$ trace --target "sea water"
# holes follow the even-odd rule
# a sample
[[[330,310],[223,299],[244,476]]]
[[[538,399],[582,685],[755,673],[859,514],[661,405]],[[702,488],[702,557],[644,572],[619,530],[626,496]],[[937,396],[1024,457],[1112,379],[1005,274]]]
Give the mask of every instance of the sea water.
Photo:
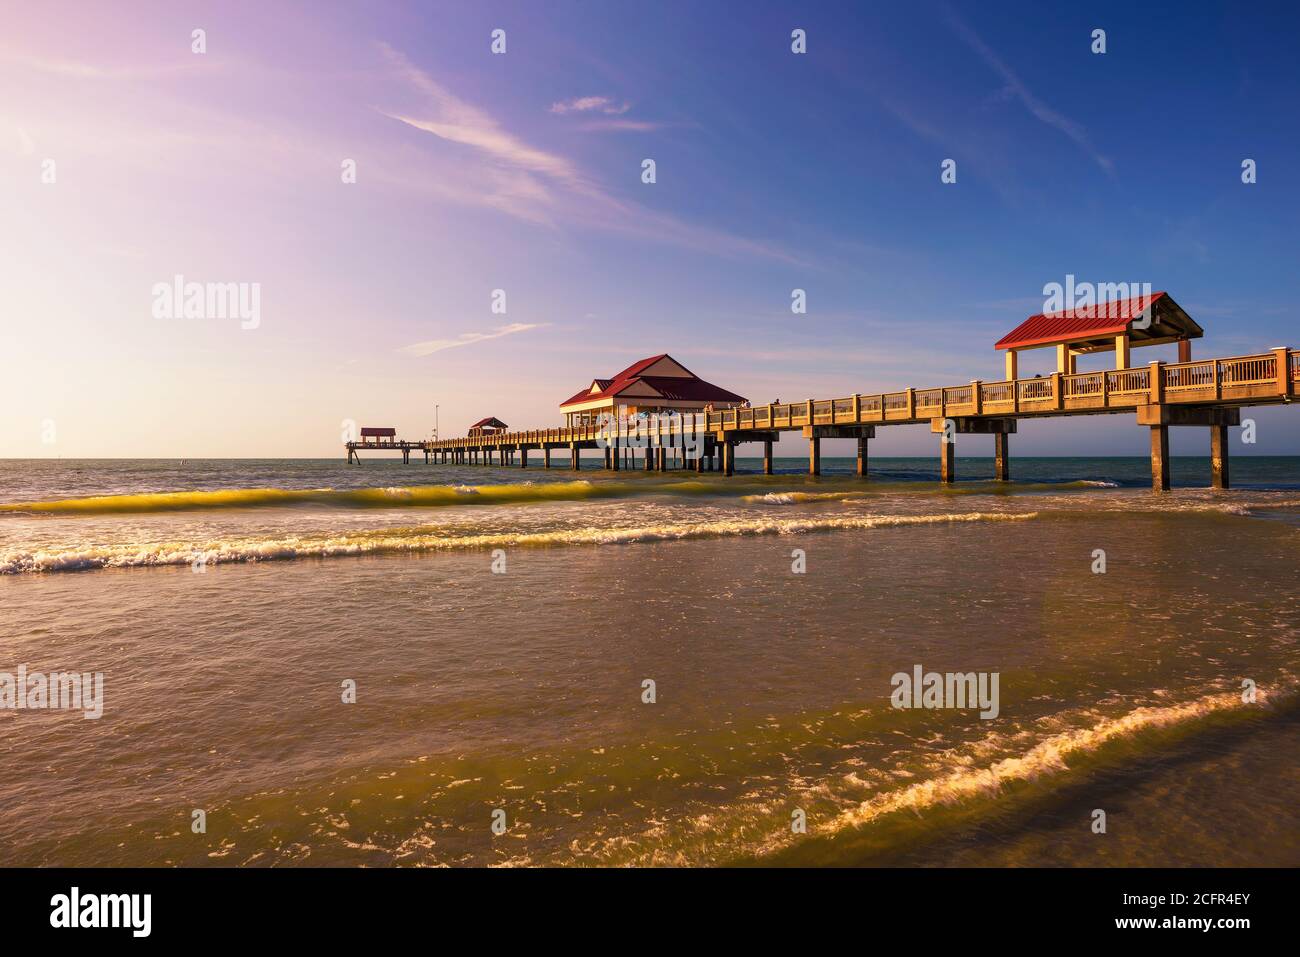
[[[773,477],[743,459],[737,476],[295,461],[0,461],[0,672],[102,674],[99,719],[69,709],[0,709],[0,864],[113,865],[1300,864],[1297,547],[1300,543],[1300,458],[1234,458],[1233,491],[1209,491],[1206,460],[1174,459],[1175,492],[1153,496],[1145,459],[1015,459],[1013,483],[993,483],[991,460],[958,459],[959,483],[939,486],[933,459],[875,459],[867,481],[851,475],[851,461],[826,459],[820,479],[800,474],[801,460],[779,460]],[[997,709],[892,706],[892,676],[914,670],[996,676]]]

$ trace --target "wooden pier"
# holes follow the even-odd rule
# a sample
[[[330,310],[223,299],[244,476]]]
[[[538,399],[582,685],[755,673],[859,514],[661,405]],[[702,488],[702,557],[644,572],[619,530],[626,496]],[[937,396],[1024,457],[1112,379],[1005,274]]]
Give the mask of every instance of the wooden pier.
[[[433,452],[432,443],[428,441],[406,441],[393,438],[376,442],[352,441],[345,443],[348,464],[361,463],[360,452],[369,450],[382,451],[401,451],[404,464],[409,464],[412,451],[424,455],[426,464],[431,461]]]
[[[941,481],[954,482],[956,436],[978,434],[993,436],[997,480],[1010,478],[1009,438],[1020,420],[1098,414],[1135,414],[1137,424],[1150,430],[1153,489],[1169,489],[1168,428],[1200,427],[1209,429],[1213,487],[1229,487],[1227,427],[1240,424],[1241,407],[1292,403],[1300,380],[1300,350],[1277,348],[1261,354],[1177,363],[1152,362],[1143,367],[1019,378],[993,382],[975,380],[962,385],[879,393],[652,418],[649,425],[636,421],[490,434],[427,442],[395,442],[385,445],[348,444],[350,462],[356,447],[401,449],[407,462],[412,449],[423,452],[428,462],[529,467],[529,451],[540,451],[543,468],[552,468],[552,452],[562,452],[568,468],[581,468],[581,450],[601,449],[603,468],[615,471],[632,467],[656,472],[676,467],[733,475],[740,444],[763,443],[763,473],[772,472],[772,445],[782,432],[799,431],[809,444],[809,474],[820,474],[820,440],[827,438],[857,439],[857,474],[868,474],[868,443],[878,427],[928,423],[940,441]],[[687,435],[697,447],[688,458],[680,440]]]

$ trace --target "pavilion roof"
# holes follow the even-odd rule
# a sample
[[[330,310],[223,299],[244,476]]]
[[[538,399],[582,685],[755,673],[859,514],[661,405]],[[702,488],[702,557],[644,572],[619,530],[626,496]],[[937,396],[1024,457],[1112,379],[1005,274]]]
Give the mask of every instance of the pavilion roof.
[[[1127,332],[1134,345],[1150,344],[1202,337],[1203,331],[1172,298],[1167,292],[1160,291],[1146,295],[1102,303],[1083,308],[1032,315],[995,344],[996,349],[1013,349],[1033,348],[1057,344],[1085,343],[1091,340],[1106,340]],[[1150,324],[1133,325],[1142,319],[1149,309]]]

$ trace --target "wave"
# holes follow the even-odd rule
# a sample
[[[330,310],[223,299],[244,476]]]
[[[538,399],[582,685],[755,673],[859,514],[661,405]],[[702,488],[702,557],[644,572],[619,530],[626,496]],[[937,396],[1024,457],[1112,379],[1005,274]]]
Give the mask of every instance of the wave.
[[[1288,684],[1273,692],[1256,689],[1256,703],[1245,704],[1239,692],[1211,693],[1179,704],[1139,707],[1120,716],[1103,719],[1094,724],[1052,734],[1021,753],[1006,757],[984,767],[972,767],[972,755],[952,756],[958,767],[935,777],[876,795],[846,810],[818,829],[822,837],[834,837],[837,833],[861,828],[900,811],[919,816],[932,809],[975,801],[999,799],[1017,786],[1069,771],[1093,760],[1108,747],[1149,733],[1181,733],[1214,716],[1251,710],[1295,698],[1295,685]],[[1009,742],[993,734],[989,739],[976,744],[972,749],[975,754],[999,749]]]
[[[866,498],[868,493],[861,491],[827,492],[812,492],[784,491],[742,496],[740,500],[747,503],[780,505],[795,504],[803,504],[827,501],[842,501]]]
[[[773,477],[757,476],[657,479],[635,473],[621,479],[524,482],[475,485],[439,485],[344,489],[330,487],[289,489],[273,487],[126,493],[0,504],[0,514],[100,515],[320,505],[354,509],[506,504],[624,498],[653,495],[738,497],[746,503],[783,505],[858,499],[887,492],[926,497],[985,494],[991,489],[1014,492],[1117,487],[1109,481],[1028,482],[1009,487],[981,479],[955,486],[917,485],[877,479],[866,486],[844,489],[772,489]],[[787,484],[800,481],[801,477],[785,476],[775,480]],[[815,483],[844,481],[830,476]]]
[[[162,492],[98,496],[0,505],[0,512],[23,513],[92,514],[139,513],[315,504],[357,508],[425,507],[436,506],[577,500],[639,492],[666,491],[684,493],[709,490],[705,483],[679,482],[637,487],[577,480],[551,483],[519,483],[471,486],[455,485],[346,489],[289,489],[267,488]]]
[[[914,516],[878,515],[791,519],[736,519],[611,528],[590,527],[529,533],[448,534],[446,530],[433,527],[352,532],[335,535],[229,539],[205,542],[130,543],[37,551],[12,550],[0,554],[0,574],[88,570],[92,569],[221,564],[281,560],[518,547],[604,545],[761,535],[782,535],[966,522],[1024,521],[1038,517],[1038,513],[996,513],[972,512]]]

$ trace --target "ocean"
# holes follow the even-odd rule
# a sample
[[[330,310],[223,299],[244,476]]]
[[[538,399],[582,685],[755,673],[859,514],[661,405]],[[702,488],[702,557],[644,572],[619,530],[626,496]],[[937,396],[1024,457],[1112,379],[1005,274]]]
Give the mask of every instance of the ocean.
[[[1300,457],[1235,457],[1230,492],[1209,490],[1207,459],[1173,459],[1174,492],[1153,496],[1146,458],[1014,458],[1012,483],[991,483],[991,460],[958,458],[958,484],[939,486],[936,459],[875,459],[864,482],[848,460],[825,458],[819,479],[804,475],[804,459],[780,459],[772,477],[742,458],[738,475],[550,470],[321,460],[0,460],[0,696],[5,674],[103,674],[102,717],[70,709],[0,707],[0,864],[11,866],[527,865],[989,865],[1300,865],[1300,657],[1296,562],[1300,536]],[[996,716],[971,706],[894,708],[899,679],[921,672],[996,677]]]

